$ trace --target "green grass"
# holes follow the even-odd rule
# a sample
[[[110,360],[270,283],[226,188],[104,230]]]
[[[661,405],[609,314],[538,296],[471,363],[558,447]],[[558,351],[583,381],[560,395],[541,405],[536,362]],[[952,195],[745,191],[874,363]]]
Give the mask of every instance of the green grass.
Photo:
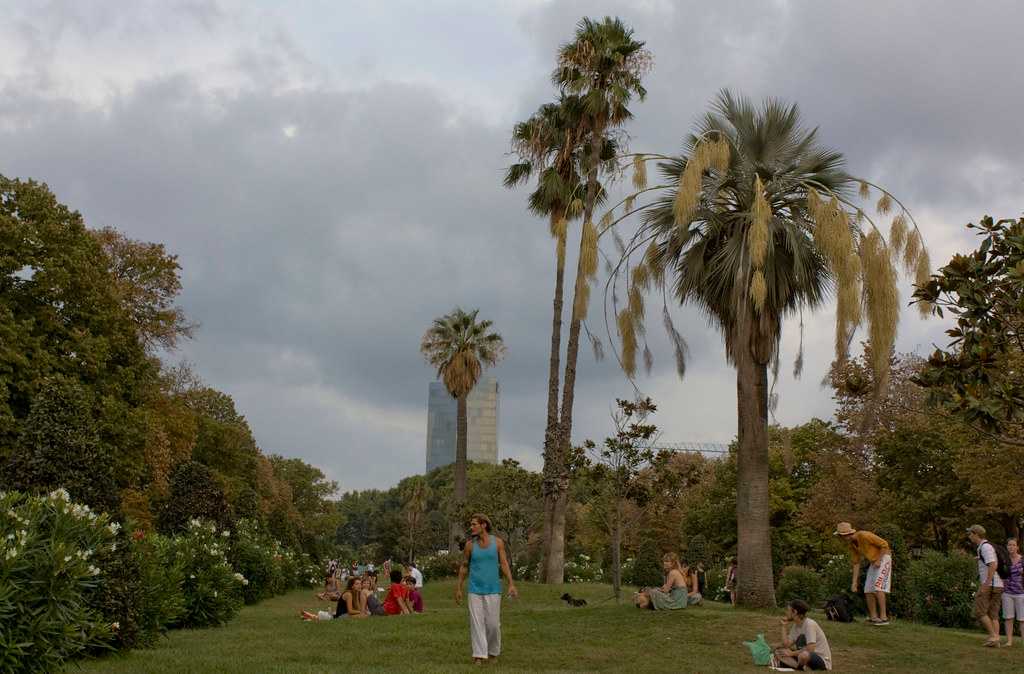
[[[155,648],[80,664],[86,672],[278,672],[387,671],[447,672],[471,668],[466,609],[454,606],[452,581],[426,584],[426,614],[309,624],[298,619],[299,609],[323,607],[308,590],[295,592],[244,609],[233,623],[218,629],[174,631]],[[779,612],[748,611],[711,603],[679,612],[649,612],[603,600],[611,593],[606,585],[545,586],[522,583],[520,599],[502,601],[503,653],[495,667],[504,671],[648,671],[716,673],[758,671],[742,643],[762,631],[771,642],[777,641]],[[854,672],[874,671],[988,673],[1024,671],[1024,643],[1019,640],[1012,649],[983,649],[981,632],[944,629],[899,622],[887,627],[828,623],[817,615],[829,638],[837,671]],[[591,602],[587,608],[571,609],[557,599],[566,590]]]

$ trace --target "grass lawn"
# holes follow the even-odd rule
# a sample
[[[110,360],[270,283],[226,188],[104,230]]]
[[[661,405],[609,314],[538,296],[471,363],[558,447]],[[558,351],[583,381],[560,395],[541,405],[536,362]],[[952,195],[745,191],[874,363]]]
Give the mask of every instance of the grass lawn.
[[[155,648],[80,664],[86,672],[284,672],[391,671],[448,672],[471,668],[466,609],[454,606],[452,581],[427,583],[425,597],[427,612],[421,615],[306,624],[297,617],[300,609],[327,608],[313,598],[313,591],[298,591],[243,609],[239,617],[225,628],[174,631]],[[755,667],[743,642],[763,631],[771,643],[778,639],[780,613],[745,611],[714,603],[675,612],[638,611],[630,605],[604,601],[611,591],[607,585],[545,586],[521,583],[519,600],[502,600],[503,654],[494,667],[506,671],[646,671],[717,673],[769,670]],[[815,614],[829,637],[837,672],[881,671],[982,673],[1024,672],[1024,643],[1018,640],[1012,649],[983,649],[981,632],[943,629],[898,622],[886,627],[829,623]],[[590,601],[589,607],[572,609],[557,599],[564,590]]]

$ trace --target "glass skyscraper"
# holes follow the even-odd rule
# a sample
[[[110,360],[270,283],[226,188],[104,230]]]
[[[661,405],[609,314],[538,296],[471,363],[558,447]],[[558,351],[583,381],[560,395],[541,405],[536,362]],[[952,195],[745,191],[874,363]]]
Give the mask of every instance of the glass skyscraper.
[[[496,378],[484,375],[467,397],[467,460],[479,462],[498,463],[497,437],[499,388]],[[457,401],[451,396],[441,382],[429,383],[426,453],[426,472],[455,462]]]

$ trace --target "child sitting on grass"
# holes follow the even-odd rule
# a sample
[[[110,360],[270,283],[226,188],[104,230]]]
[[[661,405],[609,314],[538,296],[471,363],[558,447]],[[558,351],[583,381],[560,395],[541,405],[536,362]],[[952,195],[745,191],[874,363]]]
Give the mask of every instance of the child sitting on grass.
[[[422,596],[416,587],[416,579],[412,576],[407,576],[403,579],[403,583],[408,591],[408,601],[412,609],[416,613],[423,613],[423,603]]]
[[[402,584],[402,572],[396,569],[390,572],[390,576],[391,584],[389,588],[385,599],[383,605],[384,610],[387,615],[392,615],[409,614],[413,612],[410,604],[408,600],[408,590],[406,586]]]

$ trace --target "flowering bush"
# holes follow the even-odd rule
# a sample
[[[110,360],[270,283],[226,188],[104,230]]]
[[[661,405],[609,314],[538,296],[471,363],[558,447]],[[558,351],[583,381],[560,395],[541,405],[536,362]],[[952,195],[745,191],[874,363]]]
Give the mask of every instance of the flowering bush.
[[[185,606],[183,565],[170,554],[164,554],[171,546],[168,540],[156,534],[146,534],[138,529],[130,536],[132,549],[138,561],[138,575],[141,588],[141,605],[139,609],[139,646],[150,646],[171,626],[179,622]]]
[[[565,564],[564,569],[564,578],[567,583],[598,582],[602,582],[604,575],[600,565],[592,561],[588,555],[580,554],[573,559],[568,560]]]
[[[189,522],[185,531],[173,539],[161,539],[161,557],[169,564],[179,565],[184,575],[184,610],[178,622],[182,627],[198,627],[222,625],[234,617],[243,604],[243,589],[248,582],[244,575],[237,573],[227,561],[228,537],[213,524],[193,519]]]
[[[296,568],[293,587],[300,588],[311,588],[321,585],[323,581],[323,570],[307,553],[295,554]]]
[[[88,597],[95,592],[104,578],[104,569],[97,565],[97,559],[112,548],[119,527],[104,514],[98,515],[84,505],[71,503],[66,491],[59,489],[44,497],[0,492],[0,671],[52,671],[60,669],[65,659],[108,644],[118,626],[106,623],[102,612],[89,604]]]
[[[231,541],[229,558],[234,569],[245,577],[249,583],[243,584],[242,594],[246,604],[251,604],[280,592],[285,582],[280,576],[280,569],[274,558],[276,551],[276,544],[268,535],[261,531],[257,522],[250,520],[240,520]]]
[[[459,566],[463,556],[459,553],[451,553],[447,551],[441,551],[434,554],[423,557],[419,559],[419,567],[421,571],[426,579],[440,579],[450,577],[457,575]]]

